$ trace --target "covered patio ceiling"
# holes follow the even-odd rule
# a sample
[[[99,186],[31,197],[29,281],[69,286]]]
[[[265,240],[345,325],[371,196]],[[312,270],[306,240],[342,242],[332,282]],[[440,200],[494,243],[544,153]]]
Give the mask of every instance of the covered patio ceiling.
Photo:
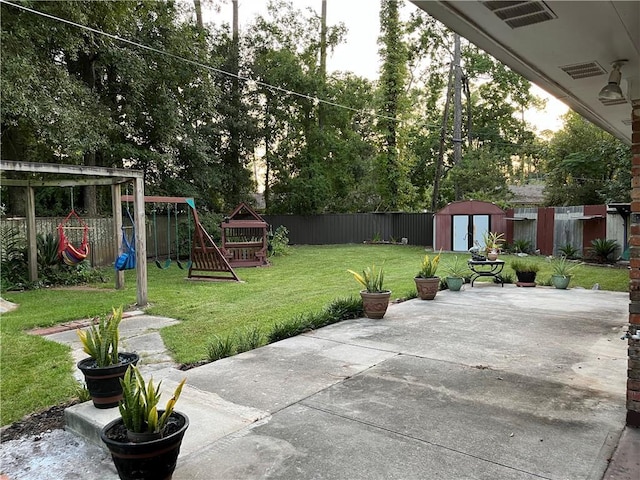
[[[630,145],[632,136],[631,119],[631,100],[640,100],[640,1],[484,1],[480,0],[464,1],[411,0],[415,5],[545,90],[591,121]],[[614,61],[627,60],[621,69],[622,77],[620,84],[624,99],[604,102],[598,99],[599,90],[606,85]]]

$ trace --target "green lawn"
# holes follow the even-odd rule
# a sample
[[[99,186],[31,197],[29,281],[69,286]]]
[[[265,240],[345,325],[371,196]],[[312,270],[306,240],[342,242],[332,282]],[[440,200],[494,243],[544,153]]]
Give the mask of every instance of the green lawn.
[[[180,319],[182,323],[162,330],[163,339],[177,362],[185,363],[205,359],[207,345],[213,335],[231,334],[248,326],[259,326],[264,332],[277,321],[285,321],[299,314],[319,310],[335,298],[358,294],[359,287],[346,269],[360,270],[371,263],[385,266],[385,286],[393,291],[392,298],[403,297],[415,289],[413,279],[425,251],[421,247],[382,245],[349,245],[345,246],[294,246],[289,255],[272,259],[272,267],[240,269],[236,272],[244,283],[185,281],[186,272],[174,266],[162,271],[149,263],[149,313]],[[114,291],[111,283],[84,288],[48,289],[19,293],[5,292],[3,298],[21,305],[18,310],[3,315],[0,324],[0,388],[1,424],[5,425],[31,412],[65,401],[73,396],[77,385],[72,376],[73,364],[68,348],[25,333],[30,328],[110,313],[112,306],[128,306],[135,302],[135,272],[129,270],[126,274],[126,289]],[[582,265],[570,285],[591,288],[595,282],[604,290],[626,291],[628,287],[628,273],[626,269]],[[543,257],[529,257],[542,265],[537,279],[542,282],[551,275],[551,264]],[[452,261],[454,254],[443,254],[442,265]],[[514,257],[502,256],[508,262]]]

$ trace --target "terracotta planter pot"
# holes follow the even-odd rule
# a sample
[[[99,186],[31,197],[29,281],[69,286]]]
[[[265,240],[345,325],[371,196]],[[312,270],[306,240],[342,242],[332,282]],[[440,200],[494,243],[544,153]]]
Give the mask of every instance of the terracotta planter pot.
[[[100,409],[104,409],[116,407],[122,398],[122,387],[119,380],[124,377],[124,375],[129,365],[136,365],[139,360],[139,356],[134,353],[119,353],[120,363],[105,367],[97,367],[94,358],[86,358],[77,363],[77,367],[81,370],[85,377],[85,382],[93,401],[94,406]]]
[[[384,316],[388,307],[391,294],[391,291],[376,293],[370,293],[363,290],[360,294],[363,301],[363,307],[366,317],[373,319],[382,319]]]
[[[170,480],[175,469],[182,441],[189,424],[189,420],[187,416],[179,412],[174,411],[171,415],[162,438],[141,442],[132,442],[128,440],[127,431],[120,417],[104,426],[101,433],[101,439],[108,447],[121,480]]]
[[[414,279],[419,297],[423,300],[433,300],[438,292],[440,283],[440,278],[438,277],[423,278],[419,277],[415,277]]]

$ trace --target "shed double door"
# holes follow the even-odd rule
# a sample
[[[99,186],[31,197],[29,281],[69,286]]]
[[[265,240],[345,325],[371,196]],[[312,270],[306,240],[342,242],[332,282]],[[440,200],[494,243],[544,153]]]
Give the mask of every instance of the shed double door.
[[[451,250],[461,252],[466,251],[473,246],[475,242],[482,244],[482,238],[490,229],[490,215],[454,215],[452,226],[453,230],[452,239],[453,245]]]

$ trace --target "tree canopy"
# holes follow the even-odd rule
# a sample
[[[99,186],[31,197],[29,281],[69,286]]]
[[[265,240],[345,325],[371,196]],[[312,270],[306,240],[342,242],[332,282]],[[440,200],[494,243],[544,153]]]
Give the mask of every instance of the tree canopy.
[[[437,209],[457,197],[508,202],[508,185],[547,175],[547,203],[596,203],[627,198],[620,193],[628,190],[630,153],[623,145],[574,114],[567,115],[565,127],[546,144],[523,119],[523,110],[541,105],[526,80],[463,39],[459,59],[455,59],[454,34],[422,11],[415,11],[407,21],[401,19],[402,0],[380,0],[380,77],[374,81],[348,72],[326,72],[326,58],[335,47],[345,42],[346,25],[327,25],[320,8],[301,10],[288,0],[270,0],[266,15],[243,20],[248,27],[238,32],[227,19],[217,25],[201,23],[200,1],[28,1],[16,5],[1,4],[1,143],[3,159],[134,168],[144,171],[147,194],[193,196],[205,210],[228,212],[240,201],[252,201],[254,192],[263,191],[267,213],[304,213]],[[78,203],[91,214],[110,210],[109,191],[86,188]],[[61,214],[67,193],[50,189],[39,195],[40,213]],[[7,210],[12,211],[12,199],[2,196]],[[454,138],[454,123],[461,125],[459,138]],[[462,153],[458,162],[454,159],[455,147]]]

